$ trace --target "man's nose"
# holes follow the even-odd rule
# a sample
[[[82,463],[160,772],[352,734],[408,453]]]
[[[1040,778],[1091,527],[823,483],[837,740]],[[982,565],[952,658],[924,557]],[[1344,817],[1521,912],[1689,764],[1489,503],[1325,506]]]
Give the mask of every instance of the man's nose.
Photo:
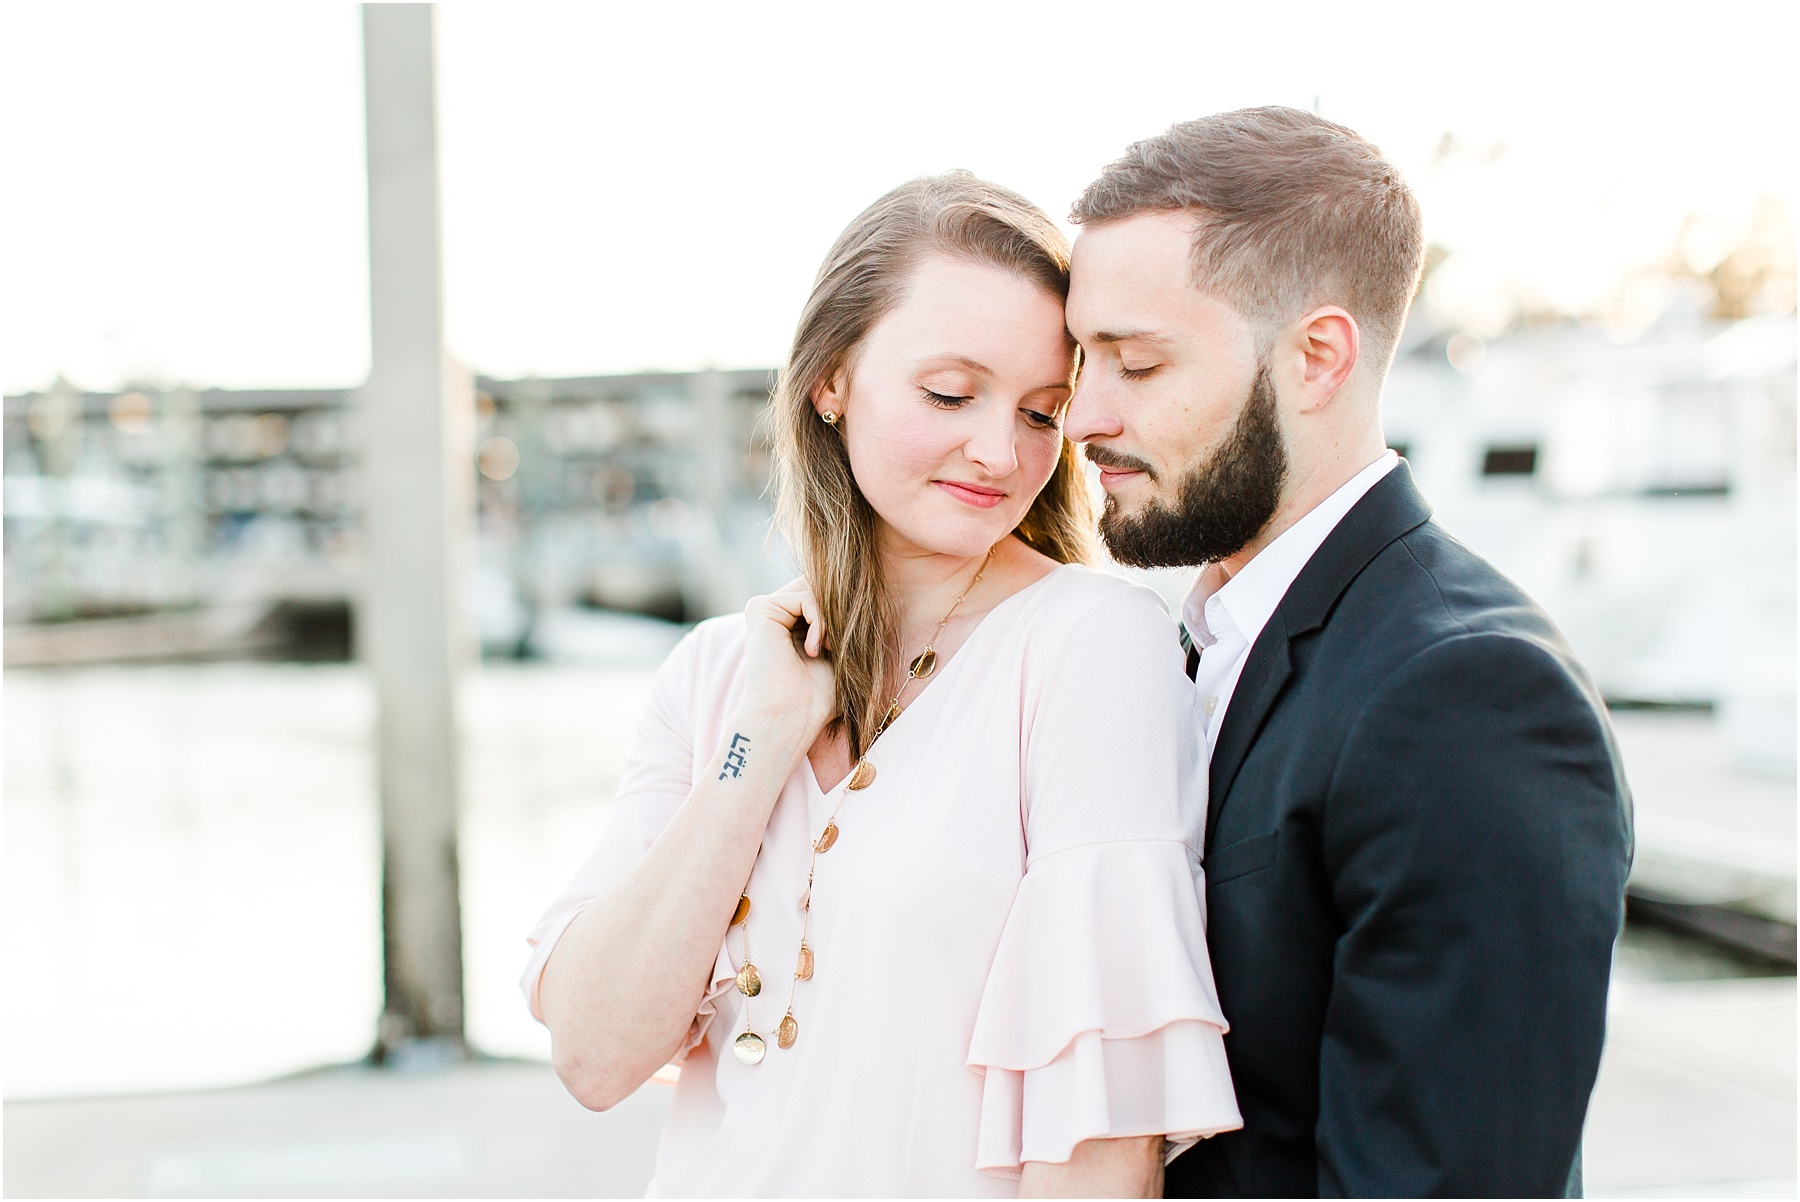
[[[1115,436],[1122,432],[1122,424],[1105,394],[1107,390],[1091,371],[1084,370],[1078,380],[1065,414],[1064,433],[1072,441],[1085,443],[1094,439]]]

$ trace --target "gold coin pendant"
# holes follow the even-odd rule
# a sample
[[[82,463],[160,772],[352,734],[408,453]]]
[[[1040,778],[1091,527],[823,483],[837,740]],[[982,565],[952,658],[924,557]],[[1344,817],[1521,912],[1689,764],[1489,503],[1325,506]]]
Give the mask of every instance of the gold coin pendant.
[[[777,1041],[780,1048],[787,1049],[792,1047],[797,1038],[798,1032],[798,1025],[791,1013],[784,1016],[777,1028]]]
[[[847,785],[848,789],[854,791],[867,788],[874,780],[876,776],[876,768],[865,759],[859,761],[849,777]]]
[[[736,986],[740,993],[747,997],[754,997],[760,994],[762,986],[760,975],[754,964],[746,962],[737,974]]]
[[[766,1055],[766,1045],[763,1039],[753,1032],[744,1032],[735,1039],[733,1046],[733,1052],[738,1061],[746,1066],[759,1065]]]
[[[896,721],[903,711],[901,705],[897,701],[892,703],[883,718],[879,726],[879,731],[884,731]]]
[[[923,679],[931,675],[935,668],[937,661],[937,653],[928,646],[913,660],[909,666],[910,673],[914,679]]]
[[[747,918],[751,909],[751,903],[747,895],[741,895],[735,909],[729,925],[734,926],[742,924]]]
[[[839,834],[839,829],[836,825],[834,820],[830,820],[813,846],[814,851],[821,854],[828,851],[834,846]]]
[[[812,949],[802,941],[799,953],[798,962],[795,975],[797,980],[807,980],[812,977],[815,965],[815,958]]]

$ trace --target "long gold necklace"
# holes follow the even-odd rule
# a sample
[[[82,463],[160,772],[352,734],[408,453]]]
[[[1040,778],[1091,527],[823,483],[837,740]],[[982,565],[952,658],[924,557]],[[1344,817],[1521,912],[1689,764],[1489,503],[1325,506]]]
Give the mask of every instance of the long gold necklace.
[[[851,792],[868,788],[877,773],[864,752],[848,777],[845,787],[818,838],[813,842],[807,882],[800,899],[803,916],[802,934],[785,1013],[772,1033],[780,1049],[792,1048],[800,1032],[793,1008],[799,982],[812,978],[816,965],[815,953],[808,943],[811,893],[818,857],[834,847],[840,835],[835,816]],[[733,1042],[733,1054],[745,1066],[760,1065],[767,1052],[766,1042],[750,1023],[749,999],[759,996],[763,988],[760,973],[750,956],[748,918],[752,906],[746,892],[741,895],[730,924],[740,929],[742,966],[736,975],[736,988],[744,997],[744,1029]],[[887,708],[870,741],[870,749],[902,713],[901,699],[912,682],[925,679],[934,672],[938,658],[934,645],[964,600],[982,579],[998,544],[986,554],[978,571],[942,619],[922,650],[909,662],[907,674]]]

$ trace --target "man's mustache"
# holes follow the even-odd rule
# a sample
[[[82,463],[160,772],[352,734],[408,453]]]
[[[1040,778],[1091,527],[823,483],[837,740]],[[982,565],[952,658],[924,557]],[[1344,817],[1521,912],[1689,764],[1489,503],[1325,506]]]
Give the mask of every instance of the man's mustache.
[[[1085,454],[1089,462],[1106,469],[1142,472],[1153,481],[1158,478],[1154,468],[1143,459],[1101,446],[1086,443]]]

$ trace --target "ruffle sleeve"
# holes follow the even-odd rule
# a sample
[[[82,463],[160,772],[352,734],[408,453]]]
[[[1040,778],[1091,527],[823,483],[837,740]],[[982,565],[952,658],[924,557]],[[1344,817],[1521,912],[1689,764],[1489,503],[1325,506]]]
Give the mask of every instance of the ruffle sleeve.
[[[1139,839],[1075,845],[1035,859],[1023,877],[989,971],[966,1064],[985,1078],[976,1168],[995,1175],[1018,1176],[1026,1159],[1061,1164],[1083,1140],[1162,1134],[1171,1139],[1170,1159],[1198,1139],[1242,1126],[1221,1038],[1228,1027],[1218,1004],[1204,937],[1203,893],[1193,850],[1181,840]]]
[[[670,1065],[678,1065],[704,1040],[717,1013],[719,1003],[735,985],[736,972],[726,947],[722,944],[710,979],[683,1042],[669,1060]],[[529,937],[533,952],[521,983],[533,1017],[543,1022],[537,991],[544,965],[562,932],[580,911],[581,905],[548,913]]]
[[[722,945],[706,990],[698,1005],[689,1029],[680,1046],[670,1057],[668,1063],[672,1065],[680,1065],[692,1050],[704,1041],[717,1014],[720,1001],[726,997],[735,986],[737,970],[733,965],[726,947]]]

